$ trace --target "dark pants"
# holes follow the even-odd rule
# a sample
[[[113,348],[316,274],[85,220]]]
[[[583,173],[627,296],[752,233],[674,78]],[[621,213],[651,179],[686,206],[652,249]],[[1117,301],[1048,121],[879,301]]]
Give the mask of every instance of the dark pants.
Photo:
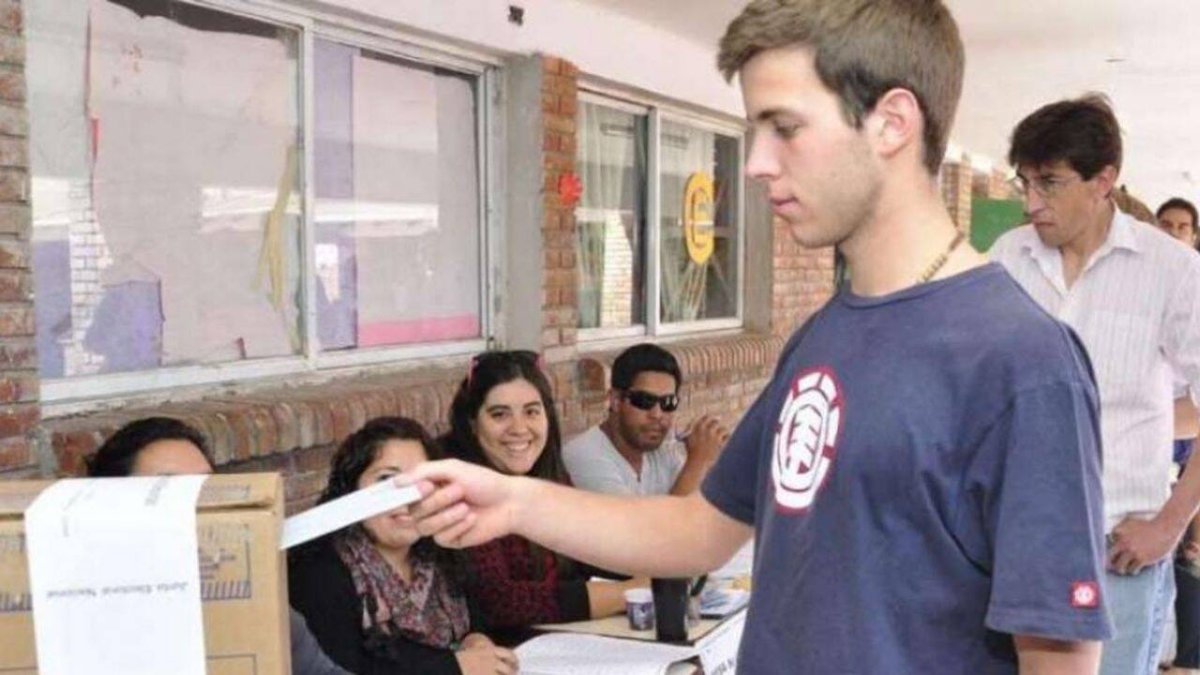
[[[1177,589],[1175,604],[1177,635],[1177,649],[1173,665],[1181,668],[1200,669],[1200,580],[1184,560],[1177,560],[1174,568],[1174,572]]]

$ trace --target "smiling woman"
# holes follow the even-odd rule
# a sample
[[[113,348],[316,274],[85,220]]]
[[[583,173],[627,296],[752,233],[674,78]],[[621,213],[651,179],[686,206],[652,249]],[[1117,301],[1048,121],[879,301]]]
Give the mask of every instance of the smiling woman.
[[[548,379],[541,369],[540,356],[530,351],[494,351],[475,355],[451,405],[450,430],[440,441],[450,455],[509,474],[528,476],[562,484],[570,484],[563,460],[560,427]],[[501,641],[519,641],[528,626],[601,617],[623,611],[623,590],[649,584],[645,579],[615,583],[586,581],[592,572],[577,563],[557,555],[518,536],[508,536],[466,551],[469,559],[466,588],[485,630],[500,631]]]
[[[451,674],[516,673],[516,660],[511,651],[497,647],[481,634],[469,634],[469,612],[459,584],[457,557],[418,534],[406,506],[325,536],[297,550],[289,559],[289,591],[292,605],[305,616],[323,649],[344,668],[360,675],[372,673],[440,673]],[[430,458],[432,444],[420,424],[407,418],[387,417],[372,420],[342,443],[332,460],[329,481],[320,502],[327,502],[409,470]]]

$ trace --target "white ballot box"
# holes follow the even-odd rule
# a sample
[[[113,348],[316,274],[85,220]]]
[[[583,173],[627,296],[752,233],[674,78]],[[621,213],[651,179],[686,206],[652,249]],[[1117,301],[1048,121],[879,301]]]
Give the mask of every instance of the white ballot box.
[[[210,475],[190,498],[195,504],[195,539],[161,529],[151,537],[175,540],[177,563],[158,571],[145,560],[128,559],[138,553],[96,550],[94,556],[58,553],[88,549],[73,548],[72,538],[96,537],[110,526],[136,541],[142,525],[111,522],[118,502],[107,487],[73,482],[48,491],[53,481],[0,481],[0,672],[16,675],[38,674],[38,645],[69,645],[71,654],[110,653],[119,665],[137,660],[139,655],[187,659],[210,675],[286,675],[290,674],[289,627],[285,560],[279,549],[284,509],[282,478],[277,474]],[[162,612],[162,625],[154,627],[160,639],[148,634],[123,634],[117,653],[110,644],[96,644],[94,635],[138,612]],[[130,479],[89,479],[93,481],[149,481],[145,503],[129,510],[154,511],[152,502],[178,488],[181,477]],[[65,487],[70,487],[48,519],[31,511],[29,525],[45,529],[47,524],[62,524],[36,533],[26,529],[25,511],[43,494],[42,506]],[[29,561],[31,540],[36,543],[33,557],[41,562],[31,591]],[[88,673],[131,672],[138,670],[89,664]],[[87,512],[85,500],[108,505],[103,518]],[[196,547],[195,557],[179,552],[179,540]],[[192,656],[177,656],[157,643],[167,643]],[[44,599],[35,631],[35,597]],[[195,617],[197,589],[202,619]],[[67,652],[56,647],[52,661]],[[111,612],[113,606],[129,608],[126,612]],[[191,561],[197,570],[186,569]]]

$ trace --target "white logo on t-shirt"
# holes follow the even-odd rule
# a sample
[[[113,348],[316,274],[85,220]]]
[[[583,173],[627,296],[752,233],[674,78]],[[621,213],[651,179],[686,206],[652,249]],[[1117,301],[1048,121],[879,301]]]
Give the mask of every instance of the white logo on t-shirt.
[[[803,511],[810,507],[823,486],[835,456],[843,403],[835,375],[829,368],[817,368],[802,373],[796,377],[780,414],[774,440],[772,470],[776,503],[786,510]]]
[[[1098,607],[1099,603],[1099,588],[1097,582],[1076,582],[1072,585],[1071,594],[1071,603],[1072,607],[1089,609]]]

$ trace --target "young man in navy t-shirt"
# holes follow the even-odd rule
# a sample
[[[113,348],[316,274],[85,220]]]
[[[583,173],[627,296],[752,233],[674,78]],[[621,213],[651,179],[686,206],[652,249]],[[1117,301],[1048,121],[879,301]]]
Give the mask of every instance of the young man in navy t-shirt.
[[[938,0],[755,0],[733,21],[721,43],[720,68],[739,79],[754,135],[746,172],[766,185],[776,215],[805,247],[836,245],[849,265],[851,282],[789,340],[771,381],[743,419],[697,495],[634,499],[592,494],[451,462],[426,464],[399,480],[418,481],[426,497],[416,511],[422,529],[447,546],[469,546],[513,532],[600,567],[651,576],[679,576],[712,570],[755,535],[754,587],[737,668],[739,673],[838,674],[1094,673],[1110,627],[1099,582],[1104,551],[1096,393],[1085,354],[1069,331],[1036,306],[1005,272],[964,245],[941,200],[936,178],[962,82],[963,50],[953,19]]]

